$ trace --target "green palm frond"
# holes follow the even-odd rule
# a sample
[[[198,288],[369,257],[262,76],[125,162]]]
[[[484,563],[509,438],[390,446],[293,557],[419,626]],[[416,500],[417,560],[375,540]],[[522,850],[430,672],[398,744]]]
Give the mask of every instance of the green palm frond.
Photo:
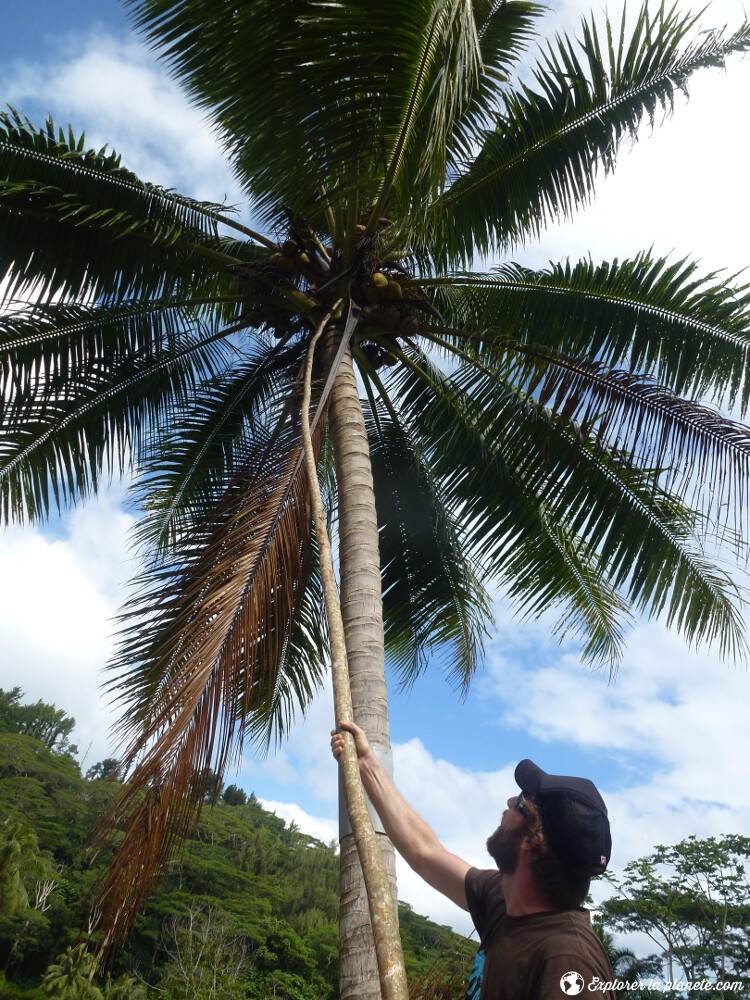
[[[397,3],[388,0],[375,17],[368,0],[351,0],[344,4],[309,3],[299,0],[207,9],[195,0],[129,0],[135,25],[158,46],[164,59],[222,131],[241,180],[246,184],[260,216],[268,226],[281,223],[280,205],[293,203],[312,225],[331,231],[324,209],[335,219],[343,203],[354,219],[379,196],[382,209],[402,172],[397,195],[416,207],[413,186],[418,177],[422,196],[443,185],[448,141],[466,142],[492,96],[490,83],[505,76],[518,57],[518,42],[526,39],[540,6],[522,2],[473,4],[467,0],[424,0]]]
[[[164,350],[174,349],[184,338],[185,330],[208,314],[204,300],[156,300],[144,302],[137,299],[112,306],[69,304],[20,305],[14,311],[0,315],[0,391],[6,413],[20,409],[29,395],[56,391],[54,387],[75,382],[94,357],[105,370],[129,357],[140,355],[158,359]],[[240,316],[241,298],[237,296],[212,304],[211,314],[230,322]]]
[[[456,384],[469,393],[479,390],[483,399],[490,399],[498,379],[509,379],[543,407],[549,406],[565,425],[575,421],[582,435],[598,444],[616,447],[640,468],[648,470],[653,480],[681,494],[692,492],[694,498],[704,494],[704,483],[712,482],[711,494],[703,499],[703,514],[716,516],[726,504],[736,508],[738,519],[742,514],[742,491],[750,466],[750,430],[745,425],[729,419],[708,406],[681,398],[654,380],[639,374],[609,368],[597,361],[531,348],[522,351],[510,364],[507,351],[501,347],[498,359],[471,364],[456,376]]]
[[[167,296],[189,282],[191,295],[218,293],[228,279],[221,272],[234,260],[224,252],[218,232],[219,206],[195,201],[141,181],[122,166],[115,152],[84,150],[82,139],[55,133],[51,120],[42,130],[13,113],[0,113],[0,275],[7,277],[6,297],[32,294],[38,302],[63,296],[76,299],[108,301],[138,296]],[[257,252],[248,242],[242,261]]]
[[[624,651],[625,632],[632,619],[628,603],[610,583],[595,552],[580,539],[568,534],[564,521],[550,519],[543,500],[532,508],[536,521],[534,528],[516,539],[503,567],[506,592],[511,602],[518,605],[524,617],[536,617],[556,607],[563,606],[554,630],[561,640],[571,636],[580,643],[582,658],[593,666],[607,668],[611,677],[616,672]]]
[[[309,3],[305,0],[268,0],[240,5],[206,5],[198,0],[129,0],[134,22],[160,50],[165,62],[222,131],[241,180],[246,184],[260,218],[269,226],[281,223],[284,204],[292,204],[311,224],[322,229],[326,224],[325,212],[344,202],[349,192],[373,189],[378,170],[382,172],[385,154],[381,138],[383,125],[398,121],[401,95],[407,92],[412,66],[421,44],[418,34],[429,14],[429,3],[402,4],[387,0],[375,18],[367,0],[342,4]]]
[[[117,675],[110,686],[125,710],[120,728],[125,760],[135,769],[105,826],[123,822],[127,828],[113,866],[98,887],[97,904],[115,936],[127,931],[155,872],[197,817],[204,794],[204,777],[210,769],[222,774],[229,760],[240,753],[246,733],[267,742],[270,726],[287,724],[294,706],[304,708],[314,692],[325,649],[319,605],[304,596],[316,564],[311,540],[308,486],[302,462],[300,434],[285,419],[285,426],[257,436],[256,447],[212,516],[184,541],[174,562],[147,570],[126,613],[123,643],[112,668]],[[315,449],[320,449],[325,423],[318,424]]]
[[[628,457],[606,449],[594,437],[584,438],[581,427],[570,415],[553,411],[491,369],[480,379],[474,367],[466,366],[447,378],[423,356],[416,355],[411,368],[397,374],[403,420],[419,434],[435,476],[465,525],[463,543],[492,578],[512,587],[511,571],[520,572],[524,564],[514,560],[514,553],[528,536],[527,551],[548,549],[533,579],[546,586],[549,574],[566,568],[559,554],[560,536],[551,536],[545,525],[556,525],[571,552],[588,552],[600,569],[588,571],[588,580],[607,575],[597,596],[602,601],[616,587],[629,597],[640,612],[655,616],[666,610],[669,620],[693,642],[717,639],[727,655],[743,650],[742,620],[735,606],[738,594],[730,579],[701,552],[696,517],[655,484],[652,469],[636,469]],[[575,578],[562,571],[554,584],[560,601],[572,620],[582,620],[575,604],[584,594]],[[621,643],[618,612],[612,619],[611,652]],[[524,597],[537,610],[533,586]],[[605,628],[608,617],[598,616],[598,627]],[[592,623],[598,612],[591,606]]]
[[[404,172],[407,176],[409,187],[413,189],[416,181],[421,201],[441,188],[444,182],[448,140],[456,122],[469,107],[477,91],[482,70],[481,51],[473,4],[464,0],[437,0],[432,4],[422,6],[426,21],[415,25],[414,36],[419,46],[412,68],[402,110],[395,128],[386,126],[383,132],[386,145],[386,167],[382,185],[370,224],[373,228],[388,203],[392,189]],[[418,184],[425,177],[427,184]]]
[[[482,140],[484,130],[491,125],[500,109],[502,85],[507,83],[511,72],[535,35],[534,26],[545,9],[540,5],[500,0],[478,0],[473,4],[480,52],[481,70],[477,87],[467,107],[454,119],[453,130],[448,143],[448,166],[452,173],[460,172],[476,153],[476,147]]]
[[[5,524],[13,520],[38,520],[46,518],[53,506],[59,509],[97,490],[102,475],[123,474],[158,425],[171,419],[178,401],[193,396],[199,383],[229,363],[226,329],[206,333],[198,325],[196,335],[189,337],[183,332],[176,342],[155,355],[150,345],[104,364],[94,355],[63,381],[40,370],[30,392],[22,392],[1,406],[0,413],[4,433],[0,441],[0,510]]]
[[[554,441],[554,454],[547,448],[547,463],[542,481],[544,513],[550,525],[560,526],[576,536],[589,553],[595,554],[597,568],[605,578],[603,586],[626,596],[633,611],[653,619],[662,615],[692,644],[716,642],[722,654],[730,658],[745,656],[747,649],[744,621],[739,609],[744,599],[727,571],[720,569],[721,541],[710,530],[711,522],[655,482],[654,470],[635,467],[628,456],[597,441],[584,441],[581,426],[573,418],[563,427],[559,416],[529,398],[538,420],[549,425],[549,433]]]
[[[494,579],[516,600],[523,613],[537,615],[551,603],[563,606],[559,631],[577,630],[585,635],[585,654],[596,664],[604,662],[614,671],[622,644],[623,622],[627,620],[627,608],[602,575],[593,552],[581,540],[571,536],[563,517],[553,523],[547,512],[546,491],[551,484],[544,476],[527,476],[522,463],[526,453],[526,439],[499,405],[472,397],[431,366],[427,357],[415,355],[419,359],[410,376],[402,373],[393,377],[400,384],[404,423],[417,429],[420,445],[444,494],[449,497],[452,516],[463,524],[462,545],[481,565],[483,575]],[[521,400],[506,387],[506,404],[516,396],[514,409]]]
[[[671,111],[676,93],[685,89],[688,78],[698,69],[723,65],[726,55],[750,49],[750,25],[730,35],[709,31],[694,41],[685,41],[696,19],[662,6],[652,15],[644,3],[628,39],[623,25],[618,39],[609,21],[605,25],[606,42],[602,43],[594,20],[583,21],[580,42],[561,37],[547,49],[533,73],[534,87],[523,85],[516,92],[503,94],[503,110],[471,165],[455,179],[435,209],[434,235],[427,245],[437,261],[469,262],[476,252],[487,253],[537,235],[550,220],[568,215],[591,198],[598,169],[612,171],[620,143],[627,137],[634,137],[644,117],[653,122],[656,113]]]
[[[629,260],[595,264],[590,260],[561,263],[537,272],[516,264],[504,264],[487,274],[456,274],[449,278],[423,281],[421,286],[433,289],[435,300],[448,323],[476,336],[477,351],[482,353],[482,335],[487,331],[492,339],[506,337],[520,344],[540,344],[559,352],[590,356],[604,363],[652,376],[673,392],[695,398],[709,398],[745,413],[750,399],[750,381],[746,376],[750,335],[750,285],[736,283],[736,277],[699,273],[697,264],[684,259],[671,262],[644,252]]]
[[[405,684],[410,684],[429,662],[442,664],[445,674],[465,692],[483,654],[483,639],[492,620],[491,602],[479,578],[477,568],[462,550],[459,527],[449,505],[439,493],[429,465],[409,437],[408,429],[398,419],[398,414],[388,404],[387,392],[377,375],[370,370],[367,377],[374,389],[371,405],[365,409],[379,523],[386,653]]]

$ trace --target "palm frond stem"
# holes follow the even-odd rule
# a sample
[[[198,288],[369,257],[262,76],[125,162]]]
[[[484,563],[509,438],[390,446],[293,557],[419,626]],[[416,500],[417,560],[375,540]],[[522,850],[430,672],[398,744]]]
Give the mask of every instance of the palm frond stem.
[[[428,65],[427,57],[430,52],[434,38],[440,26],[440,19],[437,15],[437,11],[433,11],[432,24],[423,45],[420,63],[395,145],[385,172],[379,193],[366,224],[366,234],[371,235],[374,231],[390,197],[405,147],[416,113],[417,104]]]
[[[746,351],[750,350],[750,345],[746,339],[732,334],[724,328],[681,313],[633,298],[596,291],[590,288],[578,289],[568,285],[544,284],[503,279],[501,283],[488,277],[460,275],[455,277],[413,278],[405,279],[402,283],[403,287],[435,288],[442,287],[483,287],[497,289],[499,284],[510,290],[538,294],[545,294],[590,300],[597,299],[618,306],[628,307],[638,312],[667,321],[678,321],[688,325],[697,331],[718,337]]]
[[[216,221],[234,229],[235,230],[242,233],[259,244],[270,250],[277,249],[277,244],[273,241],[238,222],[230,217],[217,213],[215,216]]]
[[[383,1000],[408,1000],[405,969],[392,893],[381,850],[368,810],[360,775],[357,754],[353,736],[344,732],[344,747],[340,760],[343,774],[348,812],[364,876]],[[309,422],[312,371],[315,348],[339,302],[320,322],[310,343],[307,354],[301,415],[301,425],[305,460],[310,489],[311,503],[318,542],[321,572],[329,631],[336,724],[353,722],[353,712],[343,620],[336,587],[331,548],[320,490]]]

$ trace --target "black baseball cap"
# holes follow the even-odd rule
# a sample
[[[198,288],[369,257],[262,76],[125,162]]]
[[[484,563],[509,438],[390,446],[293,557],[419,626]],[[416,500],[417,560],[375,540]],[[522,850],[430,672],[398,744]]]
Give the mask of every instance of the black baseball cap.
[[[600,874],[607,868],[611,854],[611,835],[606,806],[594,783],[584,778],[548,774],[528,758],[518,764],[515,771],[515,779],[522,792],[534,801],[539,810],[545,835],[552,849],[561,861],[578,871],[591,875]]]

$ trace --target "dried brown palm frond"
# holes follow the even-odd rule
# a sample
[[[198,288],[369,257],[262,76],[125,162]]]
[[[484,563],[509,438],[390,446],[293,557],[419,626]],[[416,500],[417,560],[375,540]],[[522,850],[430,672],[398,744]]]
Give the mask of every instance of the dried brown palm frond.
[[[125,709],[119,729],[127,765],[133,768],[131,779],[97,834],[100,845],[114,828],[126,828],[114,861],[96,889],[95,913],[108,934],[100,946],[105,952],[128,931],[156,873],[198,817],[210,770],[220,773],[240,753],[245,733],[275,712],[289,712],[289,688],[300,703],[308,701],[322,668],[318,600],[304,600],[318,566],[311,534],[311,508],[298,425],[286,412],[275,429],[254,449],[214,515],[188,543],[178,566],[152,568],[146,575],[146,589],[129,605],[124,643],[114,667],[118,675],[110,685]],[[319,454],[326,420],[319,420],[314,437],[315,454]]]

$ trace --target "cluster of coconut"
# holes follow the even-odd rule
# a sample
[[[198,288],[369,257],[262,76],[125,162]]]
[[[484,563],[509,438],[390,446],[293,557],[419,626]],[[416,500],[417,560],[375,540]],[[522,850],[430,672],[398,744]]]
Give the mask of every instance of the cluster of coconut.
[[[243,312],[243,320],[249,325],[257,329],[265,329],[272,333],[278,340],[300,332],[304,325],[300,318],[269,304],[263,304]]]
[[[293,287],[297,285],[299,278],[304,278],[310,287],[328,274],[328,269],[321,259],[309,229],[302,229],[294,233],[295,238],[288,238],[271,253],[266,263],[255,264],[248,269],[252,275],[260,273],[272,278],[273,283]],[[271,293],[276,302],[272,304],[266,303],[252,306],[243,313],[243,319],[248,325],[271,332],[278,340],[299,333],[308,326],[300,315],[291,312],[289,304],[283,299]],[[270,263],[272,271],[267,270]]]
[[[323,274],[324,270],[318,257],[310,248],[293,239],[287,239],[282,244],[280,250],[271,254],[270,262],[283,273],[289,275],[295,272],[317,277]]]
[[[369,278],[365,293],[367,304],[364,309],[365,327],[360,345],[360,349],[372,366],[376,369],[384,365],[395,366],[399,361],[392,351],[402,349],[398,337],[411,338],[419,332],[419,322],[414,313],[411,301],[405,299],[402,284],[403,276],[399,273],[386,273],[382,271],[375,271]],[[377,341],[368,340],[368,327],[378,332]]]
[[[300,218],[290,214],[290,230],[286,239],[274,248],[264,263],[257,263],[247,270],[273,285],[296,287],[321,308],[329,308],[339,293],[339,279],[350,282],[351,295],[363,308],[362,322],[355,336],[358,348],[374,368],[398,364],[396,355],[402,348],[399,338],[410,339],[421,329],[416,310],[425,308],[424,296],[412,288],[406,289],[403,282],[410,276],[398,262],[382,260],[382,228],[389,220],[381,220],[382,226],[371,235],[366,234],[365,218],[357,225],[357,237],[353,247],[353,260],[344,265],[340,255],[322,246]],[[294,313],[288,302],[271,292],[274,303],[251,306],[242,316],[249,325],[267,330],[280,340],[308,330],[315,309]]]

